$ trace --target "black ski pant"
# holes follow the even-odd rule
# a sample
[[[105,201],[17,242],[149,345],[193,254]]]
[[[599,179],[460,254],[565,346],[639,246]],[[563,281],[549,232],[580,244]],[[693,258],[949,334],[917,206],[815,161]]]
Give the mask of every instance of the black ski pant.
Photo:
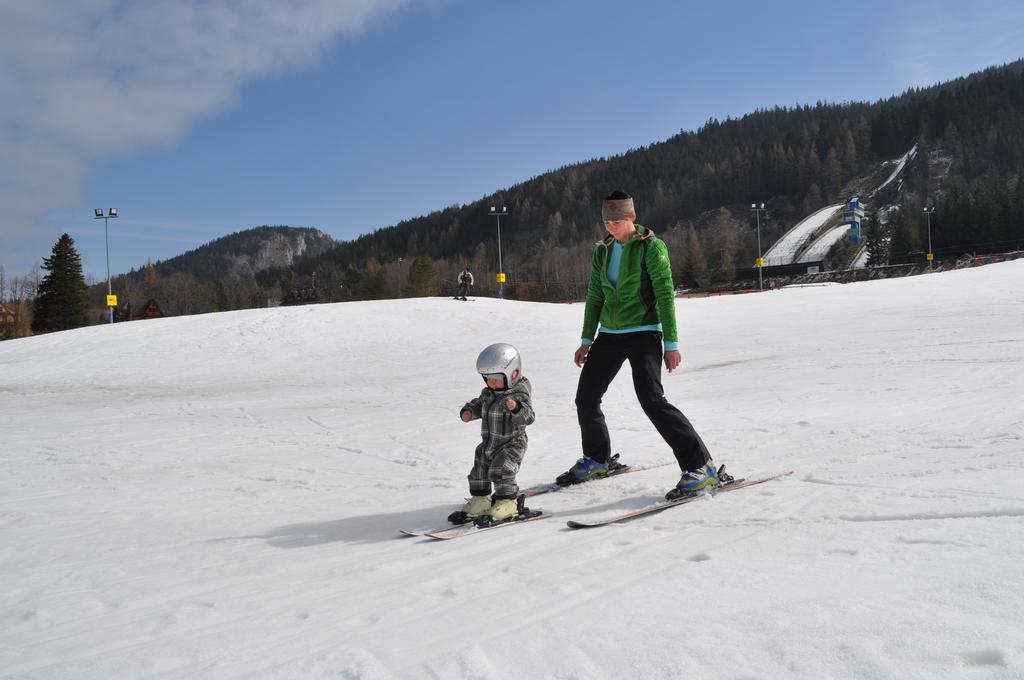
[[[661,436],[672,450],[682,471],[697,469],[710,460],[710,455],[704,443],[684,414],[666,400],[660,378],[663,355],[662,334],[653,330],[622,334],[600,333],[591,347],[581,372],[575,401],[581,432],[583,454],[600,462],[607,462],[611,454],[611,442],[601,405],[602,399],[610,384],[626,360],[630,362],[635,392],[643,410]]]

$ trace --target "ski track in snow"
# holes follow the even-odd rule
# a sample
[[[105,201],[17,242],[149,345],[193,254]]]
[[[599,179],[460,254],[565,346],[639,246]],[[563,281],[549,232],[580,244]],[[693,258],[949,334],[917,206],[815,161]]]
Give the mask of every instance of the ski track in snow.
[[[912,278],[678,302],[684,366],[663,380],[668,397],[692,419],[718,460],[739,477],[793,468],[793,475],[623,524],[574,532],[563,523],[630,510],[661,498],[679,473],[668,466],[531,498],[550,518],[448,542],[398,536],[399,527],[437,527],[462,501],[480,425],[460,423],[456,409],[480,390],[473,366],[479,348],[502,339],[517,344],[534,387],[537,415],[519,482],[525,487],[552,479],[579,456],[573,399],[578,372],[571,363],[583,307],[488,300],[451,310],[444,300],[411,300],[248,311],[90,328],[0,344],[0,406],[12,424],[0,456],[0,679],[345,678],[360,680],[423,678],[744,678],[1024,678],[1024,644],[1018,630],[1024,603],[1024,478],[1021,367],[1024,362],[1024,262]],[[636,405],[628,376],[620,375],[603,400],[615,447],[628,463],[656,463],[672,456]],[[409,327],[417,333],[416,372],[392,358],[405,356]]]

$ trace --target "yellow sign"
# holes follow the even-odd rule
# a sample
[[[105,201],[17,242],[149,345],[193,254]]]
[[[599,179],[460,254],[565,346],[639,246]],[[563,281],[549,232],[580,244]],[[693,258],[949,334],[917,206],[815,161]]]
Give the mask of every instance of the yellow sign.
[[[764,258],[756,258],[755,265],[758,267],[763,267],[765,262]]]
[[[497,282],[500,283],[505,283],[506,281],[506,274],[503,272],[499,272],[497,275]]]
[[[107,307],[118,307],[117,295],[106,295]]]
[[[933,254],[934,253],[929,252],[928,254],[927,252],[926,258],[928,261],[932,261],[934,257]]]

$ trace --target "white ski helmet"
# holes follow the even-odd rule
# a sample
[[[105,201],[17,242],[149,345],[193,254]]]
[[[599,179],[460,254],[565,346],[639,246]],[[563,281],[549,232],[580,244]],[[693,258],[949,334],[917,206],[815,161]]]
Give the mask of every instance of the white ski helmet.
[[[478,357],[476,365],[477,370],[486,380],[488,376],[500,375],[504,377],[505,390],[515,384],[522,378],[521,361],[519,353],[515,347],[506,343],[496,343],[485,348]]]

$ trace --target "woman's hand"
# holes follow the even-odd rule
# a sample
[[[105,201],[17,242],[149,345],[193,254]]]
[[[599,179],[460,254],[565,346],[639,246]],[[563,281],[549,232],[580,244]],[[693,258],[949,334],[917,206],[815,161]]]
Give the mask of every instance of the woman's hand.
[[[664,352],[664,362],[669,373],[670,373],[681,364],[681,353],[677,350],[669,350]]]

